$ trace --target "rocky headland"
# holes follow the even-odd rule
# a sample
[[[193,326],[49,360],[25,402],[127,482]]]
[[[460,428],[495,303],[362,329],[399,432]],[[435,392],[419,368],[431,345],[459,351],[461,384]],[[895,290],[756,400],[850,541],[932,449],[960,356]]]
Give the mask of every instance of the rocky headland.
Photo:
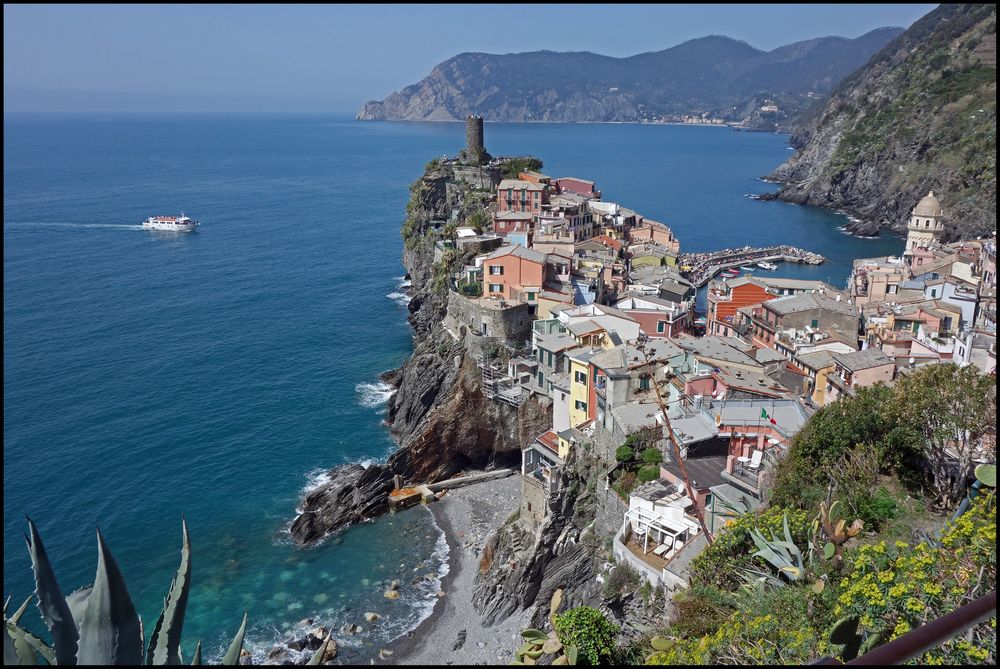
[[[880,28],[854,39],[827,37],[807,40],[764,51],[736,39],[714,35],[688,41],[665,50],[615,58],[589,52],[565,52],[542,51],[510,54],[462,53],[435,66],[426,78],[381,100],[367,102],[357,114],[359,120],[463,120],[467,114],[480,114],[492,121],[517,122],[643,122],[685,116],[740,122],[748,129],[767,130],[783,129],[900,32],[900,28]]]
[[[940,197],[945,211],[946,241],[988,234],[996,229],[996,125],[995,4],[945,4],[930,12],[878,52],[864,67],[843,81],[822,104],[816,107],[792,128],[791,142],[797,152],[768,177],[783,184],[778,193],[762,197],[841,210],[858,219],[847,226],[851,233],[866,236],[877,235],[882,228],[904,234],[911,208],[931,189]]]

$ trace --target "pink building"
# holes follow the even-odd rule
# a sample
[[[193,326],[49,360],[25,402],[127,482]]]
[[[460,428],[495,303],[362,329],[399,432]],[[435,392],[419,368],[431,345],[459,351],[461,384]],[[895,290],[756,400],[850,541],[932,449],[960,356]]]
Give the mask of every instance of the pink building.
[[[546,185],[527,181],[508,179],[503,179],[499,185],[497,191],[498,213],[511,212],[526,212],[536,216],[541,210],[542,205],[548,203],[548,189]]]
[[[599,200],[601,197],[601,192],[596,189],[595,182],[587,180],[571,177],[565,177],[556,179],[555,184],[559,193],[571,193]]]
[[[544,283],[546,260],[546,255],[518,245],[501,247],[483,259],[483,296],[500,298],[513,301],[523,300],[531,304],[535,303]]]
[[[629,242],[651,242],[660,244],[666,247],[675,253],[679,253],[680,247],[679,241],[674,236],[670,228],[660,223],[645,218],[641,223],[627,231],[627,237]]]
[[[851,392],[854,388],[873,385],[879,382],[888,383],[892,381],[895,373],[895,361],[882,350],[877,348],[871,348],[846,354],[840,353],[831,354],[837,367],[827,375],[826,401],[828,404],[836,400],[840,395]]]

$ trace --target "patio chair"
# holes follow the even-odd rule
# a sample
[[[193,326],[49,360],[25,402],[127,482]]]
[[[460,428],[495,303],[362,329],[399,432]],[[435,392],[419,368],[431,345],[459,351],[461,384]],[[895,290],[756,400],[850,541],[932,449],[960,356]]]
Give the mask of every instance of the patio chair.
[[[750,462],[746,465],[749,470],[755,471],[760,469],[763,457],[763,450],[755,450],[752,455]]]

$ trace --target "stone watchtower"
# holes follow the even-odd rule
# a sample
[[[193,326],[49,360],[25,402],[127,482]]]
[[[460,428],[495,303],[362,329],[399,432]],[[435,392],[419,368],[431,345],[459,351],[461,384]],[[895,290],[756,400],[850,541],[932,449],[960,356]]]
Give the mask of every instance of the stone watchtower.
[[[469,157],[473,158],[485,152],[483,126],[483,117],[480,115],[473,115],[469,114],[466,119],[466,152]]]
[[[908,224],[908,231],[905,254],[910,254],[917,248],[926,248],[937,244],[944,232],[943,221],[943,211],[939,201],[931,190],[916,206],[912,211]]]

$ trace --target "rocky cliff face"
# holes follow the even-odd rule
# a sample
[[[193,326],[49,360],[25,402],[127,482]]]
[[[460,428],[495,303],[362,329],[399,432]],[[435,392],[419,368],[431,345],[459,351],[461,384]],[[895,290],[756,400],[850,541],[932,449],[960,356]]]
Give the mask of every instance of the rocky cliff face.
[[[412,284],[409,321],[414,331],[414,352],[402,368],[383,377],[398,388],[387,404],[387,424],[401,446],[384,464],[366,468],[350,464],[330,470],[329,482],[312,492],[303,502],[301,511],[290,527],[293,539],[301,545],[310,544],[364,519],[378,516],[388,511],[387,496],[396,474],[409,483],[427,483],[445,479],[468,469],[488,469],[520,465],[521,445],[551,426],[551,410],[530,399],[515,407],[485,399],[480,388],[481,374],[474,358],[461,340],[457,340],[441,325],[447,308],[447,291],[438,279],[442,269],[434,260],[435,233],[430,221],[448,218],[452,209],[466,206],[464,190],[448,187],[452,183],[448,169],[429,165],[427,170],[411,189],[412,195],[403,229],[405,245],[403,261]]]
[[[844,210],[862,220],[848,227],[857,234],[877,234],[880,226],[904,233],[909,213],[922,196],[933,189],[944,205],[947,238],[971,237],[996,230],[996,126],[995,5],[941,5],[883,48],[866,66],[845,80],[823,104],[813,109],[794,129],[791,141],[798,151],[769,177],[784,184],[776,196],[783,200]]]
[[[498,55],[479,53],[462,53],[436,66],[426,78],[381,100],[367,102],[357,115],[360,120],[459,120],[471,113],[483,114],[490,121],[527,122],[638,122],[679,115],[703,115],[735,121],[749,118],[766,103],[774,103],[781,111],[763,119],[753,118],[750,126],[770,130],[805,110],[816,96],[823,96],[901,31],[897,28],[882,28],[852,40],[836,37],[807,40],[765,52],[743,42],[719,36],[695,39],[662,51],[639,54],[628,58],[613,58],[587,52],[556,53],[551,51]]]

